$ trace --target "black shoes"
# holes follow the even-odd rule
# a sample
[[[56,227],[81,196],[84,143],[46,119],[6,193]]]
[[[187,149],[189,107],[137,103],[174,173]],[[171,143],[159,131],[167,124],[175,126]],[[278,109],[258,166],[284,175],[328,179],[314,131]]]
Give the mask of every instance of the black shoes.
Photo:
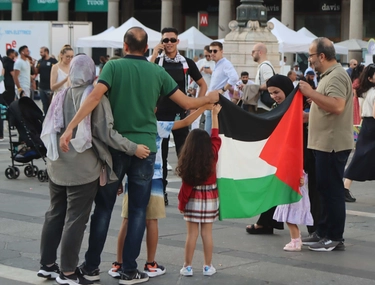
[[[273,234],[273,228],[269,227],[255,228],[255,225],[253,224],[246,226],[246,232],[250,234]]]
[[[49,267],[45,265],[41,265],[40,269],[37,274],[38,278],[39,277],[45,278],[49,280],[53,280],[59,277],[60,271],[59,267],[56,263]]]
[[[126,273],[122,272],[120,273],[120,277],[119,284],[129,285],[134,284],[142,283],[148,281],[149,279],[149,278],[148,274],[141,272],[140,272],[137,270],[131,273]]]
[[[345,190],[345,201],[348,202],[356,202],[356,198],[354,198],[349,189],[344,188]]]
[[[84,263],[80,265],[79,268],[84,278],[90,281],[96,281],[100,280],[100,272],[99,268],[95,269],[91,271],[87,270],[85,267],[85,263]]]

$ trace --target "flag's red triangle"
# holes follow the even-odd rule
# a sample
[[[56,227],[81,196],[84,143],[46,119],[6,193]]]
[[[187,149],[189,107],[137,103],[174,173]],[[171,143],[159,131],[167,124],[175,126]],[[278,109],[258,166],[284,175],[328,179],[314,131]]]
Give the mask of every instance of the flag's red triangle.
[[[269,138],[260,155],[261,158],[271,165],[275,166],[277,168],[276,175],[279,179],[291,187],[295,191],[299,193],[300,179],[302,175],[303,165],[303,128],[302,93],[298,90],[293,99],[290,106]]]

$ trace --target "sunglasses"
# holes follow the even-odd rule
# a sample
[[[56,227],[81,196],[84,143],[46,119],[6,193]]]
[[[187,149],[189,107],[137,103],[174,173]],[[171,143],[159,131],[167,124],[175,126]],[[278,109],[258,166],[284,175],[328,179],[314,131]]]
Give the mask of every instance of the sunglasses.
[[[167,43],[171,42],[172,43],[176,43],[177,41],[177,39],[175,38],[165,38],[161,40],[163,41],[162,42],[167,44]]]
[[[210,53],[212,53],[216,54],[219,50],[209,50]]]

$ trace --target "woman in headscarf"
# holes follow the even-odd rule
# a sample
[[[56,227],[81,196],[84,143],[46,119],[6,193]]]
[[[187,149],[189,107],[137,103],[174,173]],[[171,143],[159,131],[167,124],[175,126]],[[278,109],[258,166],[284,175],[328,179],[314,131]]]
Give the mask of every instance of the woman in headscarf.
[[[303,136],[304,135],[303,141],[304,149],[304,171],[309,174],[308,185],[312,216],[314,221],[318,221],[319,209],[318,193],[314,190],[316,189],[315,182],[315,167],[314,158],[311,150],[307,149],[307,129],[308,113],[304,112]],[[294,90],[294,86],[291,80],[287,76],[276,74],[267,80],[266,84],[271,97],[276,102],[272,105],[272,109],[282,104],[288,95]],[[257,222],[257,223],[247,226],[246,231],[251,234],[272,234],[274,229],[283,229],[283,223],[273,219],[276,207],[274,207],[261,214]],[[309,234],[313,234],[315,230],[315,225],[307,226]],[[304,97],[304,104],[300,107],[304,109],[309,109],[309,105]]]
[[[268,79],[266,83],[267,87],[272,99],[276,100],[275,101],[271,108],[273,109],[283,102],[288,95],[293,91],[294,87],[293,83],[288,77],[281,75],[277,74]],[[250,234],[273,234],[273,230],[276,229],[280,230],[284,229],[283,223],[275,221],[273,217],[276,207],[272,207],[272,208],[265,212],[261,214],[257,222],[246,227],[246,231]]]
[[[124,138],[113,129],[113,118],[108,99],[104,96],[92,114],[85,118],[76,130],[74,139],[68,152],[63,152],[58,148],[57,140],[76,113],[83,101],[92,90],[95,77],[95,65],[92,59],[86,55],[78,55],[72,60],[69,75],[71,86],[56,94],[47,113],[41,137],[47,149],[47,168],[49,177],[50,199],[50,206],[46,214],[41,239],[41,266],[37,276],[45,278],[55,278],[58,284],[92,284],[92,282],[85,279],[77,267],[82,240],[93,202],[99,186],[116,180],[117,178],[112,171],[112,161],[107,146],[141,158],[148,157],[149,149],[143,145],[138,145]],[[56,262],[57,250],[61,241],[61,272]]]

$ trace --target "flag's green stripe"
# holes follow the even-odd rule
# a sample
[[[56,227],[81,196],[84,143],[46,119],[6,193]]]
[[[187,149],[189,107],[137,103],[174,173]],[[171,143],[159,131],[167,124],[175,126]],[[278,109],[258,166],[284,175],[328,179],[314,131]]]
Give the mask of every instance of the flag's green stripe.
[[[237,218],[249,218],[264,212],[272,207],[277,205],[293,203],[298,201],[302,198],[299,194],[286,184],[284,183],[274,175],[269,175],[269,176],[258,178],[236,180],[228,178],[218,178],[217,181],[219,193],[220,204],[220,219]]]

